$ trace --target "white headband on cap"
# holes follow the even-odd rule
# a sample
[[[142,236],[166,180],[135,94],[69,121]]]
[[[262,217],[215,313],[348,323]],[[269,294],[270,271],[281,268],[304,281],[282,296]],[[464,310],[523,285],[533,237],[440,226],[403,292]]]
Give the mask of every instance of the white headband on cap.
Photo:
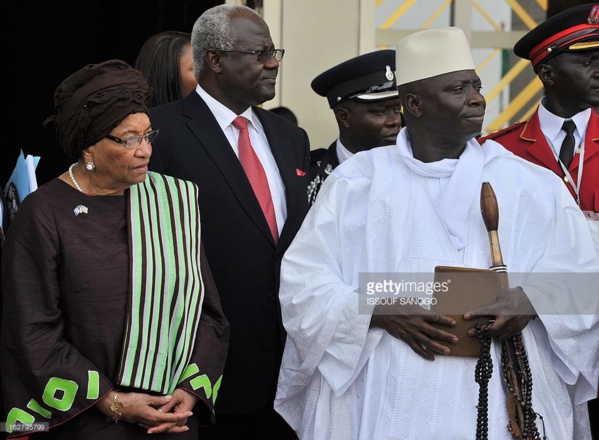
[[[456,27],[443,28],[418,31],[403,38],[397,43],[396,52],[396,82],[398,86],[404,84],[452,72],[475,69],[470,47],[465,35],[461,29]]]

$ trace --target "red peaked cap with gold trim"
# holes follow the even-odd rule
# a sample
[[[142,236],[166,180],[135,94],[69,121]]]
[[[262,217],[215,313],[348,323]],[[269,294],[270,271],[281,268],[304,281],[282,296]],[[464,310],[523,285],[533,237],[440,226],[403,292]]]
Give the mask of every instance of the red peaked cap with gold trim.
[[[566,51],[577,51],[595,49],[599,48],[599,3],[589,3],[567,9],[549,18],[530,31],[519,40],[514,47],[514,53],[519,57],[530,60],[534,69],[539,64]]]

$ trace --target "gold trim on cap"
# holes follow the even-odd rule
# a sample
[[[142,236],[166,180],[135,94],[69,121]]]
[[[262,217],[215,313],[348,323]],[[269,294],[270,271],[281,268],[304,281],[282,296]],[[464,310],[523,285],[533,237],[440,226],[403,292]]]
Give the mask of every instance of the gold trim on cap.
[[[570,46],[569,45],[569,50],[582,50],[592,48],[599,47],[599,41],[590,41],[586,42],[582,42],[576,43]]]

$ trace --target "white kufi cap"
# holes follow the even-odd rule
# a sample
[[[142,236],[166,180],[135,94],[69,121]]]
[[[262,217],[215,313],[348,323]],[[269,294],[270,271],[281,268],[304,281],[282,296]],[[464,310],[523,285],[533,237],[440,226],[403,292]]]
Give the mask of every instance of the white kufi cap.
[[[460,28],[454,27],[424,30],[413,33],[399,40],[396,49],[396,85],[400,85],[452,72],[475,69],[470,47],[464,32]]]

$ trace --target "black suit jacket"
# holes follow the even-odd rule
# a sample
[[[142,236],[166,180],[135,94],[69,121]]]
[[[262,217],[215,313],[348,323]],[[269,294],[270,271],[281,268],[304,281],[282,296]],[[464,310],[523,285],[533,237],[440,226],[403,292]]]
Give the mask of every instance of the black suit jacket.
[[[216,414],[248,414],[273,403],[285,335],[281,320],[278,296],[280,265],[282,257],[298,230],[308,209],[306,188],[309,151],[309,142],[305,131],[274,113],[258,108],[253,108],[262,125],[285,186],[287,218],[276,246],[257,199],[237,157],[208,107],[197,93],[193,93],[185,99],[150,109],[151,124],[161,132],[154,144],[149,169],[194,182],[199,186],[199,198],[203,241],[209,264],[221,298],[222,307],[231,325],[229,353],[215,408]]]
[[[313,205],[320,190],[326,179],[335,168],[340,165],[339,159],[336,151],[337,141],[335,141],[326,149],[322,148],[310,151],[310,155],[309,170],[308,174],[309,178],[308,197],[310,205]]]

